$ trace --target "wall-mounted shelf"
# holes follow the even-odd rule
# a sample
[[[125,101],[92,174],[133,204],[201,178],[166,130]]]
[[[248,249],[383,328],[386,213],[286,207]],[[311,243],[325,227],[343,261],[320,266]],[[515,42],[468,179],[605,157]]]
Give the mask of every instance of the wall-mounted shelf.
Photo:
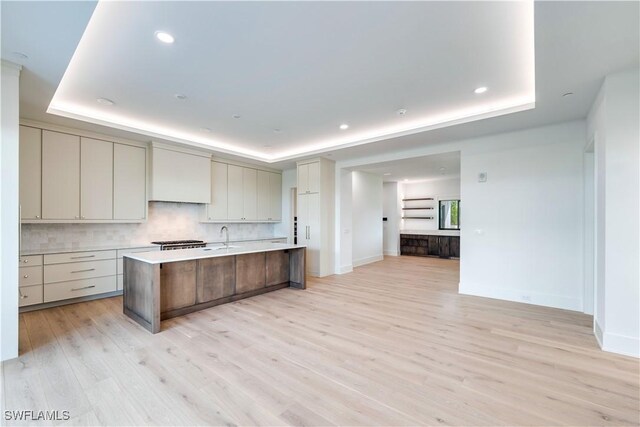
[[[432,198],[409,198],[405,199],[402,199],[402,201],[430,201],[435,200]]]
[[[431,207],[404,207],[401,209],[406,210],[432,210],[435,208]]]
[[[401,218],[406,219],[419,219],[432,220],[435,218],[431,216],[404,216]]]

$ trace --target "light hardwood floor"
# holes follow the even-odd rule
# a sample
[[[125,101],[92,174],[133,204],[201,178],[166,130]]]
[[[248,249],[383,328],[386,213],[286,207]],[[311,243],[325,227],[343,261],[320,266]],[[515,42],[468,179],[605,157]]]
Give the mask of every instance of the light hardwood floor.
[[[309,280],[307,291],[285,289],[163,322],[162,332],[154,336],[122,314],[122,298],[104,299],[20,315],[20,358],[3,364],[3,409],[70,410],[72,418],[67,423],[81,425],[122,425],[145,424],[182,425],[485,425],[638,425],[639,421],[639,360],[600,351],[591,332],[591,317],[578,313],[481,298],[457,295],[458,261],[408,257],[392,257],[345,275]]]

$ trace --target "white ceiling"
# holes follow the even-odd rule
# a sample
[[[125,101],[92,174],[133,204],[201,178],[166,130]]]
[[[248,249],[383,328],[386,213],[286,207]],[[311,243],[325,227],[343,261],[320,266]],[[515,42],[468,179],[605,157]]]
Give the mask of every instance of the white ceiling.
[[[439,103],[457,102],[478,84],[487,84],[491,90],[484,95],[495,94],[503,81],[489,80],[461,84],[459,78],[479,73],[473,67],[448,67],[444,71],[430,59],[484,61],[487,50],[464,49],[475,57],[446,54],[468,41],[449,37],[447,30],[461,23],[442,17],[434,26],[442,32],[427,35],[416,17],[392,7],[420,7],[421,3],[381,3],[362,3],[375,11],[354,16],[355,3],[331,3],[323,13],[314,11],[319,21],[308,18],[309,8],[320,7],[319,3],[247,3],[237,5],[245,13],[235,16],[230,4],[218,4],[227,9],[225,22],[219,22],[217,12],[203,19],[179,15],[164,18],[184,29],[203,21],[219,35],[205,43],[194,59],[186,58],[150,72],[138,63],[160,47],[173,49],[185,44],[189,50],[193,41],[177,32],[175,45],[160,46],[152,39],[137,40],[133,45],[152,43],[148,48],[132,52],[122,47],[121,36],[129,33],[129,21],[116,23],[108,28],[112,45],[104,55],[96,51],[94,65],[114,72],[89,81],[135,92],[134,102],[147,102],[165,96],[157,105],[171,105],[179,114],[172,114],[162,124],[171,123],[174,117],[198,118],[188,126],[213,128],[207,139],[217,137],[219,130],[239,144],[246,142],[271,155],[294,140],[293,146],[324,137],[324,133],[341,135],[336,126],[344,120],[350,124],[350,136],[369,123],[406,120],[428,108],[431,100],[421,89],[437,90]],[[639,2],[535,2],[535,109],[383,140],[349,148],[325,150],[325,154],[339,160],[412,148],[418,146],[584,118],[606,73],[638,65],[639,41]],[[46,114],[47,108],[94,9],[95,2],[2,2],[2,58],[24,65],[21,81],[21,117],[71,126],[138,140],[151,140],[149,136]],[[158,75],[203,77],[203,63],[216,63],[208,85],[197,86],[195,93],[155,81]],[[227,83],[236,78],[244,82],[219,89],[225,96],[219,103],[209,95],[224,74]],[[155,82],[154,87],[135,87],[129,88],[127,81],[141,77]],[[507,33],[492,45],[488,55],[498,55],[502,45],[510,45]],[[479,32],[472,35],[483,40],[481,27],[483,13],[476,12],[471,26]],[[312,36],[324,49],[315,56],[303,41]],[[267,38],[258,38],[254,35],[288,37],[283,47],[274,46]],[[193,111],[201,115],[202,102],[218,103],[203,116],[190,113],[193,105],[201,105]],[[304,25],[285,25],[285,16],[307,18]],[[426,67],[422,79],[407,66],[416,63]],[[233,103],[236,93],[248,100],[255,94],[254,104]],[[92,103],[99,96],[117,98],[110,94],[92,92],[86,95]],[[336,83],[321,94],[315,82]],[[408,114],[401,119],[393,114],[397,108],[408,108]],[[171,96],[180,91],[190,98],[181,103]],[[254,64],[252,68],[229,72],[238,64]],[[291,160],[271,164],[286,169],[294,164]],[[11,54],[16,50],[30,56],[24,60]],[[253,138],[270,133],[267,144]],[[228,117],[228,113],[243,115],[237,121]],[[287,6],[293,9],[285,13],[273,13]],[[120,53],[134,56],[128,64]],[[313,25],[322,21],[331,31]],[[275,125],[283,129],[278,135],[272,131]],[[570,91],[575,95],[563,99],[562,94]],[[210,57],[223,57],[227,60],[215,62]],[[303,59],[314,66],[304,69]],[[125,107],[119,100],[115,98],[117,108]],[[140,31],[140,36],[148,37],[148,30]],[[213,120],[201,125],[201,117]],[[161,16],[154,16],[154,28]],[[460,82],[444,86],[443,81]],[[352,10],[341,13],[340,6]],[[350,67],[333,66],[344,62]],[[405,66],[394,68],[393,61]],[[359,94],[355,100],[346,94]],[[372,47],[370,39],[381,45]],[[315,90],[317,97],[307,96]],[[295,94],[288,87],[299,89]]]
[[[183,142],[210,145],[219,150],[265,160],[279,160],[339,146],[346,146],[439,126],[450,121],[463,122],[533,107],[534,97],[533,5],[527,2],[99,2],[50,105],[49,112]],[[153,35],[159,29],[175,35],[176,43],[168,45],[159,42]],[[96,102],[101,97],[112,99],[116,105],[106,107]],[[489,92],[478,96],[472,91],[478,86],[489,86]],[[406,108],[408,113],[400,118],[395,110]],[[339,130],[340,123],[349,123],[349,130]],[[187,100],[176,99],[175,94],[186,94]],[[209,133],[199,130],[204,127],[212,129]]]
[[[394,161],[372,164],[362,167],[357,168],[357,170],[382,176],[384,182],[400,182],[407,181],[412,182],[426,180],[460,178],[460,152],[453,152]]]

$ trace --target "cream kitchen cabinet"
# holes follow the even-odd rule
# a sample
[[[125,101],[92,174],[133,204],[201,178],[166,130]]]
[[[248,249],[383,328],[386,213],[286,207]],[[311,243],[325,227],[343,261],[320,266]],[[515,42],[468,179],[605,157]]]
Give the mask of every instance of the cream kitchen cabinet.
[[[20,126],[19,135],[20,146],[19,163],[20,172],[19,179],[19,195],[21,210],[21,219],[26,219],[33,220],[40,219],[42,214],[42,207],[41,203],[42,191],[42,130],[32,127]]]
[[[202,222],[254,222],[281,221],[282,199],[282,177],[280,173],[233,164],[229,164],[216,161],[212,161],[211,178],[211,203],[205,207]]]
[[[254,169],[233,165],[228,165],[228,220],[233,221],[255,221],[257,218],[257,171]]]
[[[298,229],[298,244],[303,245],[307,247],[306,258],[306,266],[309,273],[315,276],[320,275],[320,263],[321,237],[321,218],[320,193],[311,193],[298,196],[298,208],[297,213],[298,221],[297,225]]]
[[[146,148],[134,146],[114,143],[113,160],[113,220],[142,220],[146,218],[146,208],[147,204],[146,195]]]
[[[80,136],[44,130],[42,134],[42,218],[50,220],[80,220]]]
[[[320,161],[310,161],[312,162],[298,164],[297,175],[297,188],[298,194],[318,193],[320,190]]]
[[[81,138],[80,151],[80,219],[97,220],[108,220],[113,219],[113,185],[114,167],[113,158],[114,144],[110,142],[87,138]]]
[[[281,174],[265,171],[257,170],[257,219],[263,221],[280,221],[282,208],[282,178]]]
[[[20,184],[21,220],[28,223],[47,222],[139,222],[146,220],[147,204],[147,147],[136,143],[121,143],[95,138],[75,135],[71,132],[43,129],[28,124],[20,126]]]
[[[228,164],[213,161],[211,164],[211,203],[207,205],[206,209],[207,215],[207,220],[211,221],[228,219]]]
[[[307,246],[307,273],[312,276],[318,276],[322,277],[334,272],[334,227],[335,163],[329,160],[321,158],[314,160],[299,162],[298,166],[297,229],[298,243]]]

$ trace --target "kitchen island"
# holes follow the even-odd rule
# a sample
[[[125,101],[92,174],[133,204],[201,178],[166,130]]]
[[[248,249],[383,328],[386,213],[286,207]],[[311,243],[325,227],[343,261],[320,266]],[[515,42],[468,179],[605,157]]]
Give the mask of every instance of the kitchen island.
[[[248,245],[212,247],[130,254],[124,255],[124,313],[151,332],[156,333],[160,331],[160,321],[167,319],[233,301],[288,287],[305,289],[305,247],[280,243],[257,243]]]

